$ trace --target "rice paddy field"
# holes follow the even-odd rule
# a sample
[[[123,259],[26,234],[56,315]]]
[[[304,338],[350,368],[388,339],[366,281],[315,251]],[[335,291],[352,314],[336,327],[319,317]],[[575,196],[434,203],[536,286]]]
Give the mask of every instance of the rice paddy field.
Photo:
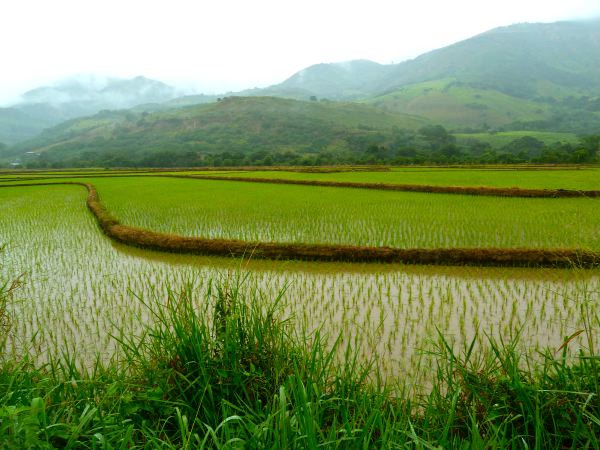
[[[349,171],[326,173],[283,171],[241,171],[207,172],[203,174],[215,176],[261,178],[273,178],[351,182],[406,184],[419,184],[449,186],[480,186],[555,189],[595,190],[600,189],[600,167],[565,167],[561,168],[545,167],[502,167],[496,166],[484,168],[429,168],[425,167],[405,168],[392,168],[387,171],[378,172],[360,171]]]
[[[456,167],[385,167],[373,172],[363,167],[358,170],[349,167],[320,169],[316,168],[296,168],[292,170],[262,170],[258,167],[251,170],[228,169],[218,170],[205,170],[155,171],[133,170],[112,171],[97,169],[89,169],[81,171],[69,170],[44,172],[36,171],[19,173],[11,172],[0,173],[0,183],[12,181],[16,178],[62,178],[80,175],[97,176],[174,174],[179,175],[198,175],[220,177],[234,177],[351,182],[404,184],[420,184],[444,186],[476,186],[533,188],[548,189],[600,190],[600,167],[596,166],[481,166],[472,168]]]
[[[377,171],[362,167],[315,172],[281,171],[125,171],[89,170],[0,173],[0,328],[0,448],[440,448],[600,448],[600,415],[598,366],[600,278],[600,197],[595,196],[600,171],[595,167],[479,168],[395,168]],[[581,190],[573,198],[527,198],[457,193],[414,192],[214,179],[205,176],[455,186],[487,186]],[[493,260],[449,259],[456,265],[411,265],[394,262],[328,262],[329,256],[363,250],[381,255],[388,251],[500,255]],[[244,258],[205,255],[219,241],[227,249],[237,241],[244,250]],[[570,255],[558,269],[558,259],[510,259],[519,252]],[[160,243],[194,241],[200,254],[171,253],[164,250],[188,251],[190,247],[170,247]],[[314,251],[307,260],[293,260],[291,247]],[[270,246],[284,250],[276,254],[259,253]]]
[[[600,285],[599,269],[499,268],[245,260],[163,253],[129,247],[106,238],[85,205],[86,192],[81,186],[71,185],[4,187],[0,189],[0,240],[5,246],[0,268],[3,279],[21,278],[23,282],[11,305],[12,332],[8,350],[16,354],[31,348],[40,360],[75,351],[85,361],[115,357],[115,337],[139,334],[141,325],[151,320],[140,298],[164,298],[191,282],[201,299],[211,280],[247,275],[247,285],[269,299],[285,288],[282,315],[291,319],[299,333],[318,329],[359,349],[365,359],[373,357],[380,373],[388,380],[401,381],[417,393],[426,387],[432,363],[425,354],[439,332],[459,349],[477,334],[508,338],[519,336],[519,345],[531,358],[544,348],[559,348],[566,338],[581,329],[584,313],[597,307]],[[124,224],[168,233],[213,238],[231,238],[252,241],[302,242],[377,246],[438,248],[443,247],[572,247],[600,251],[600,200],[587,198],[561,199],[527,199],[379,191],[323,187],[258,184],[228,181],[161,178],[148,174],[132,177],[79,177],[75,174],[37,174],[41,178],[60,175],[62,180],[81,180],[95,185],[106,208]],[[549,187],[598,188],[598,169],[533,171],[474,171],[472,183],[486,174],[486,184],[501,185],[523,185]],[[267,176],[315,176],[331,179],[350,178],[380,182],[411,175],[413,182],[463,182],[470,172],[399,170],[390,172],[317,174],[268,172]],[[573,352],[584,345],[583,335],[568,343]],[[14,175],[5,175],[1,185],[18,185]]]

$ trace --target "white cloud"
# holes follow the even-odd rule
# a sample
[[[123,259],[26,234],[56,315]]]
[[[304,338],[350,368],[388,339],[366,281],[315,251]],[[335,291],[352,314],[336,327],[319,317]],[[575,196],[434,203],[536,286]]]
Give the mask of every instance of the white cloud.
[[[416,2],[378,0],[364,1],[317,0],[293,1],[277,0],[235,1],[213,1],[173,0],[168,2],[128,0],[58,0],[48,1],[21,0],[1,2],[0,11],[0,39],[2,43],[2,70],[0,74],[0,102],[27,88],[76,73],[98,73],[129,77],[141,74],[168,81],[186,81],[214,91],[267,85],[281,81],[302,68],[315,63],[365,58],[385,63],[396,62],[468,37],[494,27],[518,22],[539,21],[545,22],[600,14],[598,0],[515,0],[495,1],[457,0],[450,2],[423,0]]]

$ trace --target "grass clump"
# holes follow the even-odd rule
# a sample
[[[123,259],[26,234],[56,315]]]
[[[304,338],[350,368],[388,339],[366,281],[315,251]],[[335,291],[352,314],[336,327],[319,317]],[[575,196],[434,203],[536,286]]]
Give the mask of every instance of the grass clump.
[[[599,369],[596,359],[583,355],[568,364],[565,350],[558,359],[550,350],[541,356],[542,362],[532,363],[517,348],[516,341],[506,342],[488,339],[484,354],[476,356],[474,352],[475,339],[463,353],[456,354],[442,337],[435,355],[437,359],[437,372],[433,390],[429,395],[421,426],[426,435],[432,433],[436,441],[445,447],[459,447],[468,441],[475,448],[600,448],[600,402],[598,397]]]
[[[348,441],[370,443],[376,443],[384,431],[378,425],[377,437],[371,436],[387,401],[387,397],[368,385],[368,365],[359,365],[355,356],[341,367],[335,363],[338,345],[328,350],[319,333],[307,338],[298,338],[289,321],[280,319],[279,302],[283,293],[269,303],[255,290],[248,295],[242,291],[243,280],[236,279],[210,285],[203,303],[194,302],[193,292],[189,289],[176,295],[172,292],[166,308],[152,308],[156,325],[141,338],[124,342],[129,369],[139,377],[136,384],[148,387],[142,395],[152,392],[156,401],[142,411],[143,420],[161,424],[163,443],[186,442],[194,446],[220,446],[227,443],[246,448],[269,447],[281,448],[300,447],[311,448],[323,442],[340,445]]]
[[[277,301],[263,310],[255,297],[248,299],[240,292],[240,282],[210,284],[205,298],[197,303],[190,287],[179,293],[170,292],[166,308],[149,305],[156,325],[140,338],[123,341],[129,368],[139,375],[141,384],[149,387],[171,406],[203,426],[217,428],[229,412],[234,413],[234,405],[252,410],[262,409],[271,399],[271,395],[294,371],[294,362],[298,362],[301,351],[299,346],[291,345],[286,324],[276,318]]]

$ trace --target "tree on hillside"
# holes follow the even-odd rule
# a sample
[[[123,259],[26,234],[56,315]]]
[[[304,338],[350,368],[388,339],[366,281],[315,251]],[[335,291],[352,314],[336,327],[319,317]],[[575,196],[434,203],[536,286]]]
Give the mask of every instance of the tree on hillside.
[[[446,130],[443,126],[439,125],[428,125],[423,127],[418,130],[420,136],[424,140],[429,144],[432,151],[437,151],[445,147],[455,144],[456,138]]]
[[[520,155],[526,157],[539,157],[544,149],[546,145],[542,141],[530,136],[522,136],[522,137],[515,139],[506,145],[502,147],[501,151],[514,155]]]
[[[366,153],[366,158],[365,163],[383,163],[388,160],[389,160],[390,156],[390,152],[386,147],[377,145],[372,145],[367,148]]]
[[[580,149],[576,152],[582,160],[576,162],[589,162],[596,161],[600,159],[600,135],[588,135],[580,137]]]

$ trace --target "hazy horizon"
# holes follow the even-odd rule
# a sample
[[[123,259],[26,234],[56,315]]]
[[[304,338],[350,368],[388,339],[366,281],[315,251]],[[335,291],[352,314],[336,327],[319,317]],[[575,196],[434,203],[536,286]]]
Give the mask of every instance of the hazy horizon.
[[[425,0],[416,5],[401,7],[382,0],[374,0],[366,6],[360,2],[324,2],[285,3],[263,0],[250,4],[232,1],[206,6],[183,0],[177,0],[165,7],[155,3],[134,1],[119,5],[115,0],[88,4],[67,0],[44,4],[30,0],[0,6],[1,19],[0,36],[4,42],[10,42],[3,55],[3,70],[0,76],[0,105],[8,105],[28,90],[75,76],[90,76],[124,78],[143,76],[161,81],[190,93],[218,94],[280,83],[298,71],[314,64],[366,59],[385,64],[398,63],[435,49],[449,45],[497,27],[526,22],[550,22],[600,17],[600,5],[591,0],[576,0],[568,4],[558,1],[544,1],[488,3],[466,0],[440,5],[433,0]]]

